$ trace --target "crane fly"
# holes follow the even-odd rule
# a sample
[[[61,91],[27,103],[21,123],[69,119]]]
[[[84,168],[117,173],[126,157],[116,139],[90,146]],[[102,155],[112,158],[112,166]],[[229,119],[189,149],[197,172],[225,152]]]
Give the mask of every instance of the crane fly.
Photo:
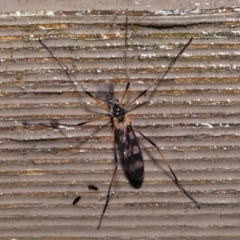
[[[131,83],[129,75],[129,71],[127,63],[127,54],[128,46],[127,42],[128,28],[128,13],[126,10],[125,35],[125,45],[124,54],[127,82],[124,92],[120,101],[114,96],[114,87],[112,82],[108,81],[100,85],[99,87],[97,96],[95,96],[86,89],[83,84],[78,81],[67,65],[61,62],[58,58],[40,38],[39,43],[43,46],[56,61],[61,68],[63,69],[74,84],[79,84],[82,89],[85,93],[87,95],[95,101],[96,105],[108,112],[108,116],[104,116],[100,118],[94,119],[76,124],[60,124],[58,121],[54,120],[48,124],[44,123],[32,124],[25,121],[23,125],[42,125],[57,128],[61,125],[66,126],[81,126],[93,122],[103,120],[108,120],[112,125],[113,144],[115,168],[114,168],[111,180],[109,184],[106,200],[101,214],[97,228],[100,229],[102,221],[110,199],[111,188],[117,171],[118,165],[117,149],[119,150],[120,156],[124,166],[124,168],[129,177],[135,181],[142,181],[144,173],[144,164],[142,152],[135,133],[136,132],[151,144],[157,151],[170,171],[173,180],[177,187],[190,199],[194,202],[200,210],[200,203],[193,198],[190,193],[186,191],[179,181],[176,175],[166,159],[158,147],[150,138],[146,136],[133,126],[129,114],[132,109],[128,109],[141,97],[148,92],[152,86],[163,79],[177,60],[191,43],[192,39],[191,37],[180,51],[169,64],[164,71],[158,74],[158,75],[147,88],[142,91],[132,100],[123,106],[123,102]],[[74,204],[80,199],[78,196],[73,203]]]

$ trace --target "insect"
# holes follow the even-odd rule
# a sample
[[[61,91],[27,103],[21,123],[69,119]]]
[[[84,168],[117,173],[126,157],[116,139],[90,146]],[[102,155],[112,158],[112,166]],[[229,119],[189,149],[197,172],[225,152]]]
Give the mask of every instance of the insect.
[[[190,199],[194,202],[200,210],[200,203],[193,198],[190,193],[188,193],[179,181],[176,175],[166,159],[156,144],[148,137],[143,134],[135,127],[132,124],[129,113],[131,111],[130,107],[140,98],[147,93],[152,86],[163,79],[181,55],[190,44],[193,38],[190,38],[189,40],[177,55],[172,60],[163,72],[159,73],[158,75],[147,88],[142,91],[133,99],[124,105],[123,103],[131,83],[130,81],[129,72],[127,64],[127,53],[128,45],[127,47],[128,25],[128,13],[126,10],[125,35],[125,46],[124,55],[127,79],[127,83],[123,94],[120,101],[114,97],[114,85],[109,81],[99,86],[97,97],[88,91],[76,78],[67,65],[61,62],[55,54],[39,39],[39,43],[46,49],[59,65],[66,73],[70,79],[73,79],[74,84],[79,84],[82,89],[85,93],[87,95],[95,101],[96,105],[105,110],[108,114],[108,116],[79,123],[73,126],[79,126],[100,120],[107,120],[111,123],[112,127],[113,140],[114,158],[115,167],[113,171],[112,177],[109,185],[106,200],[99,221],[97,228],[100,229],[103,218],[109,202],[111,189],[118,166],[119,161],[117,155],[117,149],[118,149],[126,172],[129,178],[137,182],[143,181],[144,169],[144,164],[142,152],[135,133],[139,134],[146,140],[156,149],[171,173],[173,181],[180,190]],[[53,121],[46,125],[57,129],[61,125],[67,126],[67,124],[61,124],[57,121]],[[80,198],[76,198],[73,203],[74,205]],[[30,123],[24,122],[25,125],[31,125]],[[40,124],[43,125],[47,124]]]
[[[91,190],[99,191],[97,190],[99,190],[98,187],[97,187],[94,185],[88,185],[88,189]]]
[[[81,196],[77,196],[74,200],[72,204],[75,205],[81,198]]]

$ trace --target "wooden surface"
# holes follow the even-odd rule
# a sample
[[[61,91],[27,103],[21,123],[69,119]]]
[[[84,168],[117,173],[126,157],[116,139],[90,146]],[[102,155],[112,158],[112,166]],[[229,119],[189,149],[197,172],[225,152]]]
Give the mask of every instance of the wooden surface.
[[[159,5],[159,1],[117,1],[18,1],[8,0],[9,4],[1,7],[0,22],[0,47],[1,51],[0,82],[0,239],[74,239],[78,238],[137,239],[239,239],[240,215],[239,199],[240,181],[239,165],[240,141],[240,102],[239,98],[240,86],[239,1],[209,2],[201,1],[168,1]],[[138,107],[131,112],[132,124],[157,144],[169,162],[182,183],[202,205],[199,211],[185,195],[180,192],[166,172],[166,168],[153,147],[139,136],[145,162],[144,183],[140,189],[134,189],[128,182],[120,164],[112,189],[112,196],[100,230],[96,228],[104,205],[108,187],[114,167],[114,161],[111,126],[100,128],[105,122],[98,122],[76,128],[64,128],[60,130],[39,126],[23,127],[22,121],[49,123],[53,119],[59,119],[60,123],[77,123],[99,117],[103,111],[94,106],[94,102],[69,80],[64,72],[36,40],[40,37],[72,71],[88,90],[95,94],[98,84],[110,79],[114,84],[116,96],[120,98],[127,81],[123,55],[125,27],[125,8],[129,8],[129,44],[128,59],[131,81],[130,90],[126,98],[127,102],[149,85],[192,36],[194,40],[166,77],[139,100]],[[87,184],[95,184],[100,191],[88,191]],[[77,195],[82,197],[76,205],[71,205]]]

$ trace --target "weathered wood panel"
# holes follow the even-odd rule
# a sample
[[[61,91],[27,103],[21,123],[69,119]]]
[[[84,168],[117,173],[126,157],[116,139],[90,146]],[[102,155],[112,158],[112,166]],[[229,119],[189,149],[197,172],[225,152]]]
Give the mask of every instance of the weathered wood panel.
[[[0,37],[1,61],[0,68],[0,194],[0,239],[11,237],[29,239],[35,237],[39,239],[49,238],[58,239],[90,238],[183,239],[238,239],[240,218],[239,196],[239,150],[240,144],[239,105],[240,74],[239,14],[238,1],[212,2],[208,4],[200,1],[170,1],[161,4],[157,1],[148,1],[148,5],[138,1],[29,1],[9,1],[9,5],[1,8],[0,23]],[[69,80],[63,71],[36,40],[40,37],[74,73],[77,78],[95,95],[98,84],[110,79],[115,85],[116,96],[120,98],[127,81],[124,60],[125,8],[129,8],[129,44],[128,57],[131,85],[126,101],[133,99],[140,91],[150,84],[192,36],[194,40],[165,78],[140,99],[137,107],[131,114],[133,125],[153,140],[161,149],[184,186],[202,203],[200,211],[177,188],[163,169],[167,170],[153,147],[139,136],[145,160],[145,178],[141,189],[135,189],[129,184],[120,165],[113,185],[111,198],[100,232],[96,228],[104,203],[114,164],[111,125],[100,129],[104,122],[93,123],[77,128],[62,128],[61,131],[43,126],[23,127],[22,121],[49,123],[53,119],[58,119],[62,123],[76,123],[99,117],[103,111],[94,106],[94,102]],[[98,192],[87,190],[87,184],[95,184],[100,188]],[[72,201],[78,194],[83,198],[73,207]]]

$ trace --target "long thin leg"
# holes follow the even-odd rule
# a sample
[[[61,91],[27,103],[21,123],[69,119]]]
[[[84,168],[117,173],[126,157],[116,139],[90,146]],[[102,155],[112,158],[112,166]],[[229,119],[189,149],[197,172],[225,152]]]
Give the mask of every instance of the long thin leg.
[[[27,121],[23,121],[22,124],[25,126],[42,126],[51,127],[56,129],[60,127],[59,126],[71,127],[80,126],[93,122],[107,120],[109,120],[109,117],[99,117],[101,118],[94,119],[79,123],[75,124],[60,124],[57,119],[51,120],[51,122],[49,123],[28,123]]]
[[[74,83],[75,85],[79,84],[85,93],[95,101],[99,106],[100,107],[108,111],[108,107],[104,104],[101,102],[96,98],[80,83],[79,82],[71,71],[66,64],[62,63],[54,53],[50,50],[48,46],[43,43],[41,39],[38,39],[39,42],[49,53],[56,61],[60,67],[64,70],[69,77],[69,79],[71,79],[70,76],[72,76],[73,77],[75,81]]]
[[[120,102],[121,105],[124,99],[128,89],[130,85],[130,81],[129,72],[127,61],[127,53],[128,47],[127,43],[128,27],[128,9],[126,9],[126,16],[125,31],[125,47],[124,51],[125,65],[127,77],[128,82],[125,89],[124,93]]]
[[[110,198],[110,192],[114,178],[116,174],[118,166],[118,162],[117,155],[115,139],[115,128],[113,128],[113,135],[114,151],[114,155],[115,165],[115,169],[114,169],[111,181],[109,185],[106,201],[101,215],[100,218],[99,223],[97,227],[98,231],[100,229],[103,217],[108,205]]]
[[[165,71],[161,73],[159,73],[159,74],[155,80],[144,90],[134,99],[125,106],[125,110],[126,109],[130,106],[138,99],[148,91],[158,80],[162,80],[164,78],[171,68],[173,66],[180,56],[185,50],[189,45],[193,39],[194,38],[190,38],[190,40],[188,42],[182,49],[178,54],[170,63],[167,67]]]
[[[149,138],[135,128],[133,129],[135,130],[147,140],[150,144],[156,148],[162,158],[164,162],[168,167],[171,172],[174,179],[174,181],[177,187],[190,199],[197,205],[198,209],[200,209],[200,203],[193,198],[185,189],[180,183],[177,177],[172,169],[169,164],[167,160],[161,152],[160,150],[154,142]]]

